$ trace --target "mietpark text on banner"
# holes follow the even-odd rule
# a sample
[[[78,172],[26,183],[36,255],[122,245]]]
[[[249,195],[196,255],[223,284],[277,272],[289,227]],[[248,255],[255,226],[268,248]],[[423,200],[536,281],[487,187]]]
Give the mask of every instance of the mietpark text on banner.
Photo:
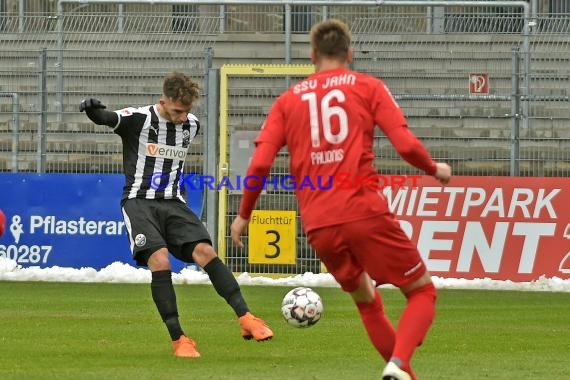
[[[570,178],[484,177],[454,177],[449,185],[443,187],[431,177],[423,177],[417,181],[418,187],[383,188],[383,193],[386,197],[392,211],[397,215],[405,232],[416,244],[432,275],[450,278],[487,278],[520,282],[536,280],[541,277],[570,279]]]

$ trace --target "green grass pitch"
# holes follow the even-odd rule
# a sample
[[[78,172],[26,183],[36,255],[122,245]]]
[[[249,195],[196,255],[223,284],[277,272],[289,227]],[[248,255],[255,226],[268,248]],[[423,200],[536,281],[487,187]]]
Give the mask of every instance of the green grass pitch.
[[[151,300],[149,284],[88,284],[33,282],[0,282],[0,379],[268,379],[378,379],[384,364],[369,342],[350,298],[338,288],[314,288],[322,297],[325,311],[320,323],[308,329],[298,329],[287,325],[280,315],[280,303],[283,296],[291,287],[242,286],[243,291],[253,311],[265,319],[276,333],[274,339],[268,342],[245,341],[241,338],[237,321],[230,309],[209,285],[176,285],[182,324],[187,334],[197,341],[202,357],[198,359],[180,359],[172,356],[169,338]],[[436,319],[425,342],[416,352],[413,362],[414,368],[420,379],[532,379],[537,378],[570,379],[570,293],[560,293],[458,290],[440,290]],[[395,289],[381,289],[388,314],[394,322],[404,305],[404,299]]]

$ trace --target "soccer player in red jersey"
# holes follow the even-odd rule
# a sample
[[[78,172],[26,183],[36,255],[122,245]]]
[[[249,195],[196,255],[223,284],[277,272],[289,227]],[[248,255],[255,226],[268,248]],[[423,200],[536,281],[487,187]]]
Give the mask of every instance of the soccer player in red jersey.
[[[243,247],[240,237],[247,227],[252,210],[262,188],[261,178],[268,175],[274,159],[280,148],[286,145],[290,155],[290,174],[296,178],[309,178],[313,184],[324,178],[334,182],[338,175],[349,173],[355,178],[373,178],[377,173],[373,166],[373,139],[375,126],[379,126],[403,159],[445,184],[451,179],[451,168],[447,164],[434,162],[425,147],[408,129],[405,117],[382,80],[348,69],[353,55],[350,45],[351,36],[347,25],[337,20],[328,20],[315,25],[310,32],[311,58],[317,72],[289,88],[274,103],[256,140],[256,148],[246,174],[260,179],[256,187],[250,182],[243,195],[238,214],[231,226],[231,237],[236,245]],[[295,188],[305,231],[312,247],[341,287],[352,296],[371,342],[387,363],[382,375],[384,380],[401,379],[416,379],[410,363],[415,348],[422,343],[434,318],[436,297],[436,290],[418,250],[403,231],[378,186],[370,181],[360,181],[341,190],[327,184],[323,189]],[[396,330],[384,313],[381,297],[375,286],[387,283],[397,286],[408,299]]]

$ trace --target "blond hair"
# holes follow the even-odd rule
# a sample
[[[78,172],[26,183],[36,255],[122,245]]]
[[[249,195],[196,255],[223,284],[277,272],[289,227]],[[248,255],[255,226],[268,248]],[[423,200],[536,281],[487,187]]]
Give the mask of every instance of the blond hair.
[[[342,21],[335,19],[330,19],[317,24],[311,29],[310,36],[311,46],[317,58],[337,58],[341,60],[345,60],[349,51],[351,42],[351,33],[347,25]]]
[[[199,86],[188,76],[180,72],[174,71],[165,78],[163,85],[163,94],[174,101],[179,101],[183,104],[188,105],[192,105],[199,97]]]

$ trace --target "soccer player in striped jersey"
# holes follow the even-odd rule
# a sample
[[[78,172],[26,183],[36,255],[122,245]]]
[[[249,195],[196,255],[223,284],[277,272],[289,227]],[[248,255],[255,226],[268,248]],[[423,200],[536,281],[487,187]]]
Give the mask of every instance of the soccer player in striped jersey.
[[[187,263],[194,262],[205,270],[218,294],[226,300],[236,313],[244,339],[267,340],[272,338],[273,333],[265,323],[251,313],[233,274],[219,258],[213,248],[210,236],[202,223],[186,204],[184,187],[179,184],[184,179],[183,166],[189,144],[199,131],[200,125],[197,117],[190,112],[193,104],[199,97],[199,86],[183,73],[173,72],[164,79],[162,95],[157,104],[136,108],[127,108],[111,112],[96,98],[82,100],[80,107],[95,124],[109,126],[121,137],[123,146],[123,167],[126,180],[121,201],[122,210],[133,258],[139,266],[148,266],[152,274],[151,287],[152,297],[172,340],[174,355],[181,357],[200,357],[196,343],[186,335],[180,325],[175,292],[172,282],[169,253]]]
[[[339,20],[328,20],[314,26],[310,32],[311,58],[317,72],[289,88],[274,103],[256,140],[256,147],[246,175],[252,178],[263,178],[268,175],[277,152],[286,145],[290,155],[290,173],[295,178],[310,178],[313,183],[348,173],[354,178],[373,178],[378,175],[373,166],[374,127],[379,126],[400,155],[409,163],[446,184],[451,176],[451,169],[447,164],[434,162],[425,147],[409,130],[404,116],[385,84],[379,79],[348,69],[352,56],[350,30]],[[340,190],[334,186],[316,189],[309,187],[295,189],[303,225],[309,241],[319,257],[344,290],[352,296],[371,342],[387,363],[382,375],[384,380],[402,380],[415,379],[410,362],[415,349],[423,340],[434,318],[436,291],[418,250],[403,231],[394,215],[390,212],[386,199],[376,183],[364,181]],[[390,283],[400,288],[408,300],[396,331],[384,312],[381,297],[374,285]],[[237,245],[243,247],[240,237],[246,227],[262,186],[250,180],[250,187],[245,189],[237,216],[231,226],[231,238]]]

